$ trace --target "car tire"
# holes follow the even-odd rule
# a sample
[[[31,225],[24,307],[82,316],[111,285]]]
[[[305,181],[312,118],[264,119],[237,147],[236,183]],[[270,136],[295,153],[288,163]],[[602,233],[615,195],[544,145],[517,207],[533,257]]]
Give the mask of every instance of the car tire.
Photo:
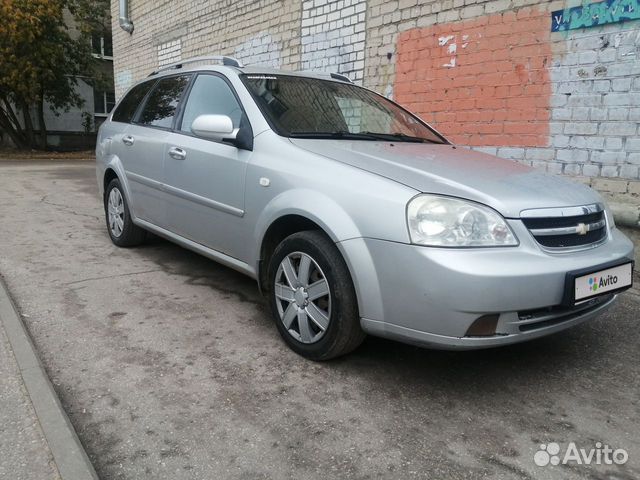
[[[146,232],[132,222],[129,207],[122,187],[119,179],[115,178],[108,185],[105,191],[104,200],[105,216],[108,233],[113,243],[120,247],[132,247],[140,244],[145,240]]]
[[[357,300],[352,280],[344,259],[332,241],[320,231],[302,231],[287,237],[278,245],[270,259],[268,273],[270,306],[279,332],[290,348],[306,358],[317,361],[327,360],[347,354],[359,346],[366,335],[361,329]]]

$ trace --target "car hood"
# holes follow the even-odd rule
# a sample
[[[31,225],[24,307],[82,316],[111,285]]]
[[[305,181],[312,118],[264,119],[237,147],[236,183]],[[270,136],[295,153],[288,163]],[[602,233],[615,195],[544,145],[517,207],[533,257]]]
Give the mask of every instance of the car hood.
[[[314,139],[291,139],[292,143],[301,148],[369,172],[377,174],[411,187],[420,192],[448,195],[469,199],[491,206],[507,218],[518,218],[523,209],[575,206],[602,201],[598,194],[586,186],[552,175],[540,172],[528,166],[465,148],[446,145],[400,142],[386,142]]]

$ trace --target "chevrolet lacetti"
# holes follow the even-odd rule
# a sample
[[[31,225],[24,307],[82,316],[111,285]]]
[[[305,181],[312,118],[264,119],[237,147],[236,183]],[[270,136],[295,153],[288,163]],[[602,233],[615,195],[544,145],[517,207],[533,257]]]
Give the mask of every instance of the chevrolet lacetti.
[[[594,317],[611,306],[618,293],[632,284],[633,245],[615,226],[610,212],[599,195],[588,187],[507,160],[455,146],[426,123],[397,104],[338,75],[280,71],[244,66],[230,57],[201,57],[166,67],[131,87],[100,129],[97,144],[97,176],[105,208],[107,228],[112,241],[123,248],[138,245],[149,231],[255,278],[268,299],[277,328],[288,345],[299,354],[315,360],[330,359],[355,349],[367,333],[433,348],[468,349],[505,345],[552,334]]]

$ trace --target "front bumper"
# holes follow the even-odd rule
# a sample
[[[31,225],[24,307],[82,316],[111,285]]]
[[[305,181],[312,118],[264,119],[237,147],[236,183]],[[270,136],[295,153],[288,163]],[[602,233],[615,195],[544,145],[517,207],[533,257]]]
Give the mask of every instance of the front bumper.
[[[562,330],[596,316],[614,302],[613,295],[584,304],[580,308],[562,309],[566,273],[625,259],[633,260],[633,243],[617,230],[610,232],[608,241],[598,247],[577,252],[553,254],[543,251],[520,222],[514,221],[512,225],[520,241],[519,247],[454,249],[425,247],[367,238],[350,239],[339,243],[352,274],[358,297],[363,330],[374,335],[394,338],[405,342],[440,348],[461,349],[490,347],[528,340]],[[498,314],[495,336],[466,336],[468,329],[480,316]]]

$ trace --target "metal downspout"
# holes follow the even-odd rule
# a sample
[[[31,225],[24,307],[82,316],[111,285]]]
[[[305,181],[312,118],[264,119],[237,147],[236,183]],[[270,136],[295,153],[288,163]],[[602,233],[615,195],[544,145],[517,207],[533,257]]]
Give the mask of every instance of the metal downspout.
[[[132,34],[134,30],[134,26],[129,16],[129,0],[119,0],[119,24],[122,29],[130,34]]]

